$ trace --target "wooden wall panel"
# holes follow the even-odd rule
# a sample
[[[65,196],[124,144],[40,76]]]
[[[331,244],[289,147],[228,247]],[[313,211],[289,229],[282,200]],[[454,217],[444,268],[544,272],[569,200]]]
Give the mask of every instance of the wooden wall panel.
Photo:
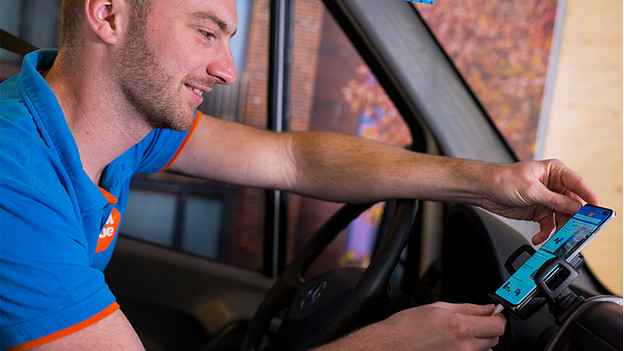
[[[605,206],[613,208],[618,212],[618,216],[584,251],[589,266],[595,271],[602,282],[618,294],[622,295],[622,244],[624,212],[622,208],[622,157],[623,153],[622,138],[622,0],[587,1],[583,0],[568,0],[567,3],[551,108],[544,143],[544,158],[560,158],[587,179],[600,196]]]

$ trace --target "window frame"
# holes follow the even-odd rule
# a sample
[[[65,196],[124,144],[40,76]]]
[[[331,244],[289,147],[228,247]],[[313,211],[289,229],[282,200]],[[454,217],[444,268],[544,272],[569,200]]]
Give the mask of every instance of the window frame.
[[[268,94],[267,129],[277,132],[289,131],[290,111],[290,77],[292,57],[292,31],[293,1],[287,0],[271,0],[270,7]],[[286,257],[287,223],[288,212],[287,207],[288,198],[285,192],[277,190],[267,190],[265,201],[265,226],[263,254],[263,273],[269,277],[276,277],[285,269]]]

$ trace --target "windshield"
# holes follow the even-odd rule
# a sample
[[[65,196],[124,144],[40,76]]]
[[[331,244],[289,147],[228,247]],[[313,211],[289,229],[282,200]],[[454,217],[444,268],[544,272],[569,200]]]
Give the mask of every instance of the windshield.
[[[492,120],[521,160],[533,159],[535,150],[537,129],[543,102],[544,89],[547,79],[547,71],[557,9],[557,0],[533,0],[506,2],[494,0],[484,1],[437,1],[432,5],[413,3],[443,48],[483,106]]]

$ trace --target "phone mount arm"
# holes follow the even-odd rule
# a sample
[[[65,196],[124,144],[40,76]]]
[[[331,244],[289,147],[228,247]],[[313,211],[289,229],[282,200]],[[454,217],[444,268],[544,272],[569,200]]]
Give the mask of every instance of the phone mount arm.
[[[560,257],[555,257],[549,260],[542,265],[535,275],[535,282],[540,292],[546,299],[548,303],[550,311],[556,319],[556,323],[560,324],[566,319],[569,312],[576,306],[584,301],[583,297],[577,295],[567,288],[578,277],[580,268],[584,263],[584,258],[580,253],[569,262]],[[547,282],[548,273],[557,268],[558,270],[552,282]],[[568,292],[563,295],[564,292]]]
[[[527,304],[520,309],[513,311],[507,308],[506,311],[513,317],[519,319],[527,319],[542,307],[547,302],[551,312],[558,323],[562,322],[570,308],[585,300],[568,289],[569,285],[578,277],[580,269],[584,263],[583,257],[580,253],[569,262],[560,257],[555,257],[545,262],[536,272],[534,279],[537,286],[538,292]],[[509,257],[505,263],[505,267],[510,275],[513,275],[517,269],[514,267],[520,267],[524,262],[517,263],[521,255],[526,254],[530,256],[535,253],[535,249],[528,245],[523,245],[514,251]]]

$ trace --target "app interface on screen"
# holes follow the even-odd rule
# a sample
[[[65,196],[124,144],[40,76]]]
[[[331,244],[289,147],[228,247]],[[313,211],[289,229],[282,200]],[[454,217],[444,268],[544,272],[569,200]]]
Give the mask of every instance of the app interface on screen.
[[[584,243],[601,223],[608,219],[611,212],[606,210],[589,206],[585,206],[576,214],[558,231],[505,282],[496,292],[496,294],[508,301],[511,305],[518,305],[536,286],[534,281],[534,277],[538,269],[547,261],[555,256],[559,256],[565,259],[571,255],[575,248]]]

